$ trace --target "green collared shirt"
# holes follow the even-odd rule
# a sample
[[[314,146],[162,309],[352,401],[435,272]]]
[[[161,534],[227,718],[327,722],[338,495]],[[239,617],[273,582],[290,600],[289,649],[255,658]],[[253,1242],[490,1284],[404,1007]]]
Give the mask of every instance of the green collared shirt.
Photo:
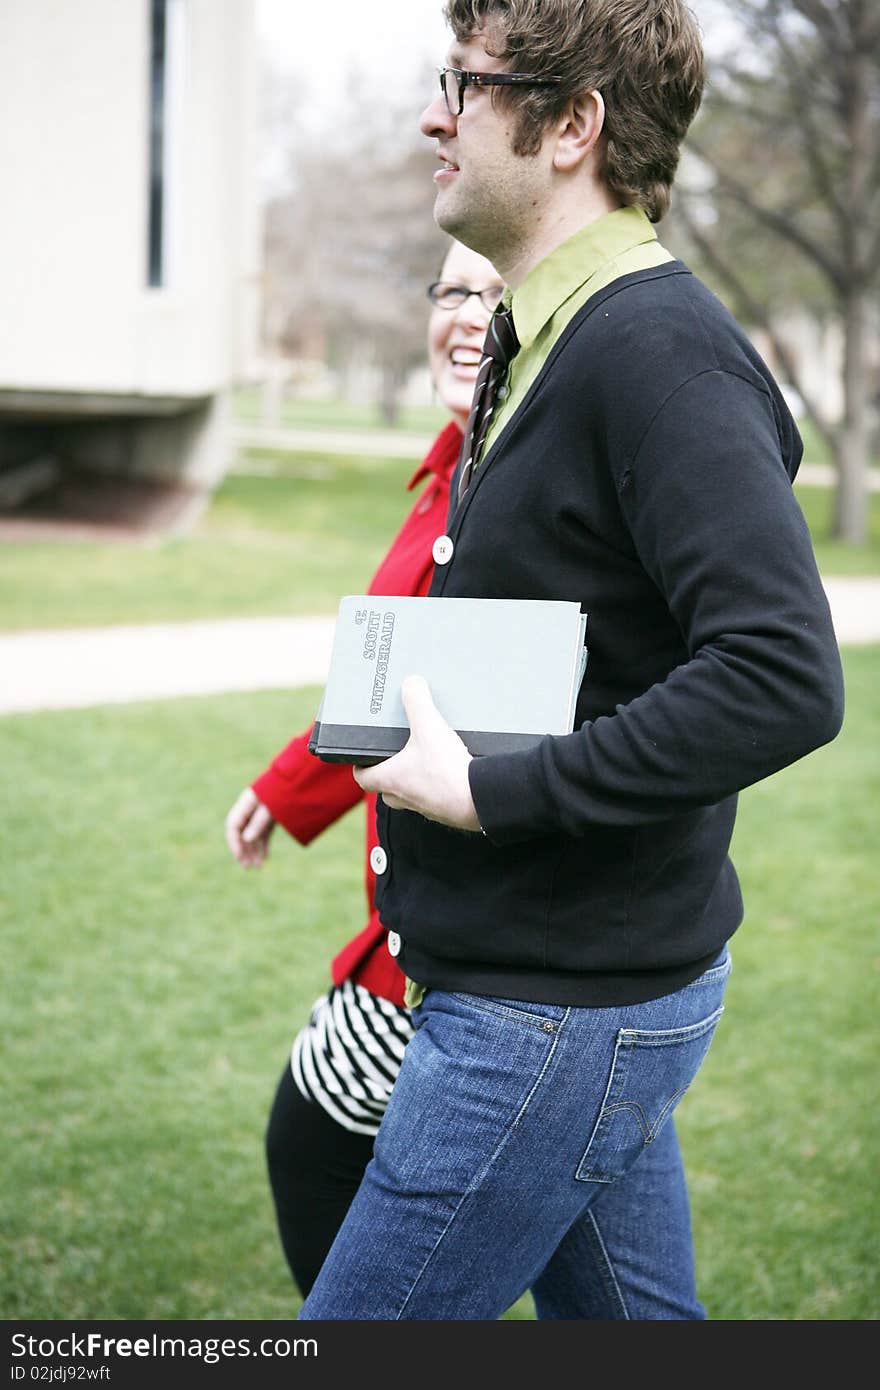
[[[640,207],[626,207],[609,212],[580,230],[539,262],[515,291],[506,290],[502,300],[513,308],[514,324],[521,347],[509,370],[506,398],[496,407],[483,451],[483,458],[501,429],[521,403],[541,369],[551,349],[573,316],[593,294],[619,277],[673,260],[669,252],[659,243],[654,226]]]
[[[654,226],[640,207],[625,207],[606,214],[577,232],[536,265],[516,291],[505,290],[502,302],[513,307],[514,324],[521,347],[509,370],[506,398],[496,406],[484,449],[483,457],[505,422],[511,419],[542,367],[553,346],[573,316],[593,294],[619,277],[673,260],[673,256],[659,243]],[[405,1005],[412,1010],[424,998],[425,988],[407,977],[405,988]]]

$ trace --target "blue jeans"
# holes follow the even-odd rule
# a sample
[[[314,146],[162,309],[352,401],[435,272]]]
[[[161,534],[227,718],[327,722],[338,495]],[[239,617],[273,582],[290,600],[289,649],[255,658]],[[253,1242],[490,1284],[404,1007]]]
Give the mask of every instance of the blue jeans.
[[[700,1319],[706,1314],[696,1295],[687,1187],[671,1114],[701,1066],[720,1016],[731,962],[726,948],[710,968],[688,987],[646,1003],[608,1008],[574,1008],[431,989],[413,1013],[415,1028],[359,1190],[299,1317],[303,1319],[496,1319],[529,1288],[540,1319]]]

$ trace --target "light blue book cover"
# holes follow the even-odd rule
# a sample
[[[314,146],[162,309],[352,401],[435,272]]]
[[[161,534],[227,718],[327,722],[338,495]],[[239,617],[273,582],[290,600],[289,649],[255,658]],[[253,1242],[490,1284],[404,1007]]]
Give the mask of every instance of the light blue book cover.
[[[572,732],[577,697],[586,666],[586,618],[577,603],[560,601],[348,595],[340,601],[326,686],[310,745],[311,751],[326,760],[365,763],[379,761],[402,748],[409,734],[400,688],[407,675],[423,675],[439,710],[475,755],[527,747],[546,735]]]

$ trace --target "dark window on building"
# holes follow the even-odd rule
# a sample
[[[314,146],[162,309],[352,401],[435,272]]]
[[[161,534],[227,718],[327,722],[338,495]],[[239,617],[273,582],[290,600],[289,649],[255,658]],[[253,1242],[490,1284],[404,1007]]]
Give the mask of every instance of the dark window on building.
[[[148,286],[159,287],[164,283],[164,240],[163,235],[165,190],[164,183],[166,125],[166,60],[167,0],[151,0],[150,101],[149,142],[149,216],[148,239]]]

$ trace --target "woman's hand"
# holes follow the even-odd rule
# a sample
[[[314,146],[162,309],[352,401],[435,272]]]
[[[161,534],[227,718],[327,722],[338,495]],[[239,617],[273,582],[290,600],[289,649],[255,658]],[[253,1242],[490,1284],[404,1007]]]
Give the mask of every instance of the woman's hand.
[[[257,797],[253,790],[249,787],[243,790],[227,814],[225,825],[226,841],[233,856],[245,868],[260,867],[268,855],[270,838],[276,822],[267,808]]]

